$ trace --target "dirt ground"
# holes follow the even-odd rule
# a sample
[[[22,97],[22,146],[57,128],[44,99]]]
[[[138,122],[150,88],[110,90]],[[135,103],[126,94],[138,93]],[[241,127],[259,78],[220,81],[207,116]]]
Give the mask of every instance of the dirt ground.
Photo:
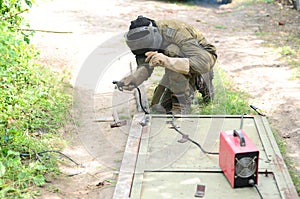
[[[71,75],[70,82],[74,87],[74,104],[71,116],[72,122],[63,129],[64,135],[68,143],[64,152],[82,165],[77,167],[68,162],[61,166],[63,173],[73,177],[65,175],[49,178],[47,184],[41,190],[40,198],[111,198],[119,169],[130,125],[131,112],[134,108],[132,93],[121,93],[114,91],[113,87],[103,82],[98,85],[97,90],[84,90],[77,85],[77,77],[82,71],[82,67],[87,59],[102,43],[127,30],[130,21],[141,15],[156,19],[179,19],[190,23],[199,28],[210,42],[216,46],[218,51],[218,62],[217,66],[225,70],[231,79],[236,89],[249,93],[251,103],[264,110],[273,129],[279,133],[279,137],[286,142],[287,157],[291,158],[296,172],[300,175],[300,159],[299,155],[300,145],[300,80],[291,78],[296,71],[290,68],[278,51],[264,45],[264,41],[258,36],[267,32],[271,33],[267,39],[276,40],[283,46],[288,44],[281,42],[281,37],[289,35],[291,32],[299,34],[300,30],[300,13],[287,6],[272,4],[248,5],[239,0],[227,5],[212,4],[199,0],[197,5],[191,6],[167,3],[162,1],[119,0],[106,1],[88,0],[79,0],[75,1],[67,0],[37,1],[37,5],[32,9],[28,16],[32,29],[38,30],[32,40],[41,53],[40,60],[42,64],[60,72],[66,71]],[[121,128],[110,129],[109,123],[94,123],[95,118],[111,116],[113,110],[117,110],[129,122]],[[105,56],[104,52],[100,50],[99,59]],[[129,71],[124,71],[118,74],[120,77]],[[114,60],[122,65],[122,59]],[[111,73],[118,73],[117,68]],[[98,60],[100,66],[103,60]]]

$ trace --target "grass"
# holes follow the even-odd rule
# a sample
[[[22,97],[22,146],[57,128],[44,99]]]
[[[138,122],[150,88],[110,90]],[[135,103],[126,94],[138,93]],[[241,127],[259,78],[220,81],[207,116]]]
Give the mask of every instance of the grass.
[[[291,75],[290,80],[296,80],[300,78],[300,61],[291,61],[289,62],[291,66],[294,70],[293,74]]]
[[[295,80],[300,78],[300,44],[299,33],[296,31],[290,31],[292,30],[288,28],[286,29],[280,29],[264,30],[266,28],[262,27],[263,30],[260,31],[255,33],[256,36],[259,37],[264,40],[263,46],[271,48],[280,55],[281,55],[281,60],[283,60],[287,66],[291,68],[294,72],[291,76],[290,80]]]
[[[283,28],[272,29],[272,33],[268,30],[263,30],[255,35],[265,40],[264,45],[272,48],[281,55],[281,59],[284,60],[287,65],[292,69],[292,74],[290,78],[291,81],[296,80],[300,78],[300,45],[299,32],[293,31],[287,27]],[[288,168],[288,169],[299,196],[300,194],[300,177],[297,173],[296,169],[293,165],[295,164],[291,158],[287,156],[286,151],[286,144],[279,136],[275,129],[274,134],[278,145],[280,150],[283,155]],[[277,35],[278,39],[274,39]]]
[[[231,82],[227,78],[225,72],[219,69],[216,74],[217,76],[214,83],[216,91],[216,99],[209,104],[203,105],[194,109],[194,112],[198,114],[234,114],[249,113],[249,110],[247,100],[249,97],[247,94],[242,92],[233,90]],[[300,195],[300,177],[297,172],[294,166],[295,164],[291,158],[287,156],[286,147],[286,142],[282,139],[281,139],[276,130],[272,129],[273,133],[280,151],[283,156],[293,182],[296,188],[298,195]],[[198,96],[198,99],[201,103],[201,96]]]
[[[281,60],[283,60],[288,67],[292,70],[292,74],[290,78],[291,81],[296,80],[300,78],[300,46],[299,31],[294,31],[293,26],[271,27],[266,26],[266,27],[262,26],[261,31],[256,33],[256,37],[257,36],[264,40],[264,46],[272,48],[281,55]],[[287,157],[286,148],[286,144],[279,136],[275,129],[274,133],[277,143],[287,165],[292,179],[299,196],[300,194],[300,177],[297,173],[296,169],[292,166],[295,164],[291,158]],[[286,12],[284,16],[287,17],[291,14],[290,19],[294,19],[295,12],[293,15],[292,12]],[[265,3],[272,3],[275,1],[269,0],[270,1],[264,0]],[[276,16],[276,9],[272,15]],[[280,20],[280,18],[274,20]]]
[[[248,6],[259,3],[269,3],[267,4],[273,3],[276,1],[274,0],[237,0],[234,2],[237,2],[238,7],[244,6]]]
[[[273,34],[270,32],[263,32],[259,31],[261,32],[256,32],[255,35],[259,37],[263,37],[268,36]]]
[[[232,83],[228,80],[228,76],[225,73],[221,68],[216,67],[214,71],[215,73],[215,77],[213,82],[215,89],[215,99],[211,102],[207,104],[203,103],[201,94],[197,93],[195,102],[192,106],[192,113],[196,114],[213,115],[239,115],[245,113],[247,114],[251,112],[247,102],[248,94],[233,89]]]
[[[214,28],[217,29],[227,29],[227,27],[222,25],[215,25]]]
[[[229,79],[228,75],[220,68],[216,67],[214,71],[215,73],[215,77],[213,83],[215,87],[215,99],[211,102],[207,104],[202,101],[202,97],[200,93],[196,93],[195,99],[192,105],[192,110],[191,114],[214,115],[240,115],[244,113],[249,114],[257,114],[252,110],[250,110],[248,102],[249,96],[248,94],[234,89],[232,83]],[[293,182],[299,195],[300,195],[300,179],[294,167],[293,168],[294,163],[291,159],[287,157],[286,152],[286,144],[279,136],[275,129],[273,130],[275,138],[277,142],[279,148],[284,158]],[[148,96],[151,96],[157,83],[158,83],[157,78],[155,78],[155,83],[148,90]],[[154,72],[154,76],[161,76],[163,72],[162,68],[157,68]],[[149,97],[150,102],[152,97]]]
[[[290,78],[291,82],[300,78],[300,45],[299,32],[294,31],[288,27],[279,28],[268,30],[264,28],[261,32],[260,32],[255,35],[264,40],[264,46],[270,47],[272,48],[281,55],[281,60],[283,60],[287,66],[291,69],[292,73]],[[295,164],[291,158],[287,156],[286,149],[286,143],[280,138],[278,134],[275,129],[274,133],[277,143],[286,163],[290,174],[299,196],[300,194],[300,177],[297,172],[297,171],[293,165]]]
[[[64,82],[64,76],[54,73],[48,69],[35,63],[38,53],[30,43],[29,36],[9,28],[13,22],[2,20],[0,23],[0,127],[0,198],[31,198],[38,194],[38,191],[33,191],[35,186],[43,186],[46,181],[44,175],[60,173],[58,169],[57,162],[59,157],[55,154],[49,153],[39,153],[49,150],[58,150],[62,148],[64,142],[60,139],[59,130],[64,124],[66,114],[70,107],[71,103],[71,98],[67,91],[69,87]],[[3,15],[2,6],[0,2],[0,10]],[[14,12],[14,5],[11,6]]]
[[[247,113],[252,113],[247,102],[248,94],[233,89],[232,83],[230,82],[228,77],[222,69],[218,67],[215,67],[214,72],[215,77],[213,81],[215,89],[215,98],[211,103],[206,104],[202,101],[202,97],[200,93],[196,92],[191,109],[191,114],[197,114],[212,115],[216,114],[221,115],[239,115],[244,113],[249,114]],[[151,102],[152,98],[153,92],[160,80],[165,70],[161,67],[156,67],[150,79],[152,83],[150,87],[147,90],[148,101]]]
[[[298,194],[299,196],[300,194],[300,178],[298,175],[294,165],[295,165],[295,163],[291,158],[287,156],[286,146],[286,142],[280,137],[276,129],[272,129],[272,131],[278,146],[281,153],[287,166],[289,172],[295,187]]]

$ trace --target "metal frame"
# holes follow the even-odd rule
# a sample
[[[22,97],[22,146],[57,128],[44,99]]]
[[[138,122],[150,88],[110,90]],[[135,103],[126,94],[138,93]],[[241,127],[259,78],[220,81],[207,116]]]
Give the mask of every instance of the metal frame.
[[[171,115],[150,115],[136,114],[133,119],[128,139],[119,175],[118,182],[117,182],[113,198],[116,199],[121,199],[130,198],[133,187],[133,185],[135,190],[141,190],[143,184],[139,183],[135,183],[135,181],[139,182],[143,181],[144,172],[151,172],[143,169],[146,157],[138,154],[145,153],[148,149],[149,142],[147,140],[141,140],[143,135],[149,133],[152,119],[162,119],[171,118]],[[269,125],[267,118],[259,116],[251,116],[245,115],[244,119],[253,119],[260,140],[263,148],[263,153],[265,153],[265,163],[262,163],[259,170],[259,175],[273,175],[275,179],[276,185],[280,193],[280,198],[287,199],[291,199],[298,198],[298,195],[292,181],[288,171]],[[175,118],[191,118],[198,119],[196,118],[227,119],[238,119],[242,117],[238,115],[176,115]],[[218,168],[214,168],[212,169],[202,169],[201,172],[214,172],[219,173],[222,171]],[[181,172],[174,170],[170,171],[166,170],[162,170],[162,172]],[[149,125],[144,125],[145,119],[150,121]],[[200,172],[192,170],[186,170],[186,172]],[[143,126],[140,124],[143,120]]]

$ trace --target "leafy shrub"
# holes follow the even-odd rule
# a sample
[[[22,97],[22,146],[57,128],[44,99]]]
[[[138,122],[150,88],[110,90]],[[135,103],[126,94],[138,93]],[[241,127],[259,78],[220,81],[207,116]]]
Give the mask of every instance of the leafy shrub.
[[[2,19],[0,23],[0,126],[0,198],[27,198],[32,193],[27,190],[29,186],[34,185],[41,186],[45,183],[44,174],[50,171],[57,171],[56,164],[44,154],[43,156],[37,153],[41,151],[55,149],[53,142],[56,139],[54,135],[58,128],[62,126],[66,112],[70,104],[70,96],[65,93],[61,77],[55,74],[48,69],[37,65],[33,61],[38,54],[32,45],[30,45],[29,36],[18,29],[23,22],[19,14],[27,7],[32,4],[30,0],[16,0],[6,1],[0,0],[0,18]]]
[[[29,24],[25,23],[23,18],[21,14],[24,12],[28,11],[31,7],[34,1],[35,0],[0,0],[0,21],[2,22],[2,26],[4,25],[12,31],[19,31],[19,29],[21,25],[29,26]],[[33,34],[30,32],[20,32],[21,35],[23,35],[23,39],[28,43],[29,43],[29,37]]]

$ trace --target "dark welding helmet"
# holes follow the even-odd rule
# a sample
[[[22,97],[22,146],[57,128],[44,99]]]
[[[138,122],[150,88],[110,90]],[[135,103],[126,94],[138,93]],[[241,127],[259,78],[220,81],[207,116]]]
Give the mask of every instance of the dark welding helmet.
[[[155,51],[159,50],[162,42],[162,37],[158,29],[152,20],[149,19],[141,16],[140,16],[134,21],[130,23],[132,23],[130,28],[131,28],[125,35],[125,39],[128,46],[132,51],[135,54],[143,54],[148,51]],[[135,27],[135,23],[136,21],[139,27]],[[144,20],[145,22],[142,21]],[[146,24],[144,23],[147,22]]]

